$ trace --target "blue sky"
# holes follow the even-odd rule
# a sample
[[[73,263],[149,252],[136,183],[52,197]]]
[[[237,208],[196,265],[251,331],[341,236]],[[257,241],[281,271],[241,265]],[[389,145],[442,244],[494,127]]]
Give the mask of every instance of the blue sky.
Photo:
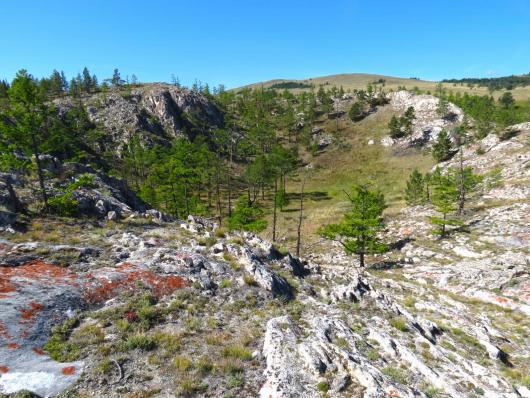
[[[85,65],[101,79],[110,76],[114,67],[119,68],[123,76],[134,74],[142,81],[169,81],[172,72],[186,84],[191,84],[195,78],[213,85],[222,83],[229,87],[276,78],[301,78],[339,73],[364,72],[436,80],[444,78],[497,76],[530,72],[530,0],[361,1],[349,0],[231,0],[153,0],[149,1],[101,0],[84,1],[68,0],[0,0],[0,78],[11,79],[18,69],[25,68],[38,77],[50,74],[54,68],[64,71],[69,77],[82,70]]]

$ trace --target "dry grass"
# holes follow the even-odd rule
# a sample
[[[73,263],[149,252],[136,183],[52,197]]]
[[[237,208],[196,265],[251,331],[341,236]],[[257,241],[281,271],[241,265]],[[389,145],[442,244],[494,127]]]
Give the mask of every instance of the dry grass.
[[[430,155],[415,149],[399,152],[393,148],[386,148],[380,145],[380,139],[387,135],[387,124],[394,112],[387,106],[357,124],[343,118],[339,127],[339,132],[335,134],[335,122],[322,119],[320,126],[333,133],[341,144],[333,144],[315,156],[308,153],[301,153],[304,162],[312,165],[312,169],[309,173],[301,172],[287,181],[287,191],[290,197],[290,203],[283,212],[279,212],[277,229],[280,237],[286,240],[282,243],[292,250],[295,244],[299,202],[299,192],[302,178],[306,175],[304,211],[305,215],[302,231],[304,246],[319,241],[316,231],[321,226],[340,219],[344,211],[348,209],[348,201],[343,191],[350,191],[353,184],[358,183],[368,184],[383,191],[389,207],[385,210],[385,215],[390,216],[397,213],[404,205],[404,190],[408,176],[414,167],[424,172],[430,169],[434,163]],[[272,216],[270,218],[268,231],[263,234],[266,238],[270,238]],[[375,145],[367,145],[370,139],[375,141]]]
[[[301,82],[314,85],[318,88],[322,84],[325,88],[338,87],[343,86],[344,90],[362,89],[366,88],[367,84],[383,79],[385,80],[385,89],[390,90],[395,90],[399,87],[404,87],[408,89],[412,89],[416,87],[422,90],[434,92],[436,89],[437,82],[411,79],[372,74],[342,74],[310,78],[299,81]],[[475,87],[471,88],[466,85],[456,85],[452,83],[443,83],[444,89],[448,91],[472,94],[477,95],[491,95],[486,87]],[[513,95],[516,100],[527,100],[530,96],[530,86],[518,87],[511,90]],[[256,83],[247,87],[269,87],[274,84],[284,81],[296,81],[294,80],[274,80],[270,81]],[[506,90],[493,91],[493,96],[497,98],[501,96]],[[290,90],[293,92],[299,92],[304,90]]]

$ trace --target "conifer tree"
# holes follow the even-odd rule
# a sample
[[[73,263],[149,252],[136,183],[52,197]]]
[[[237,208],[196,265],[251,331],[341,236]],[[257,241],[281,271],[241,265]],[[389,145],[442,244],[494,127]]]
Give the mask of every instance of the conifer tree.
[[[87,67],[84,67],[83,71],[82,72],[82,81],[81,86],[82,84],[82,90],[87,93],[91,92],[93,88],[93,85],[92,78],[89,71]]]
[[[441,162],[447,160],[451,157],[452,153],[452,143],[446,130],[442,129],[439,133],[436,142],[433,144],[431,152],[433,157],[437,162]]]
[[[406,191],[406,200],[407,204],[412,205],[416,205],[422,203],[425,199],[425,183],[422,174],[416,169],[414,169],[411,174],[407,182]]]
[[[450,214],[454,212],[457,208],[458,192],[456,181],[450,173],[443,175],[438,168],[433,174],[432,178],[433,184],[433,191],[431,197],[431,201],[436,211],[442,214],[442,217],[434,216],[430,218],[431,222],[435,227],[434,232],[440,235],[440,237],[445,237],[447,232],[447,226],[458,226],[463,224],[458,219],[454,218],[450,218]]]
[[[361,268],[365,266],[365,255],[370,254],[383,253],[386,249],[386,245],[380,241],[377,235],[383,228],[383,223],[382,214],[386,206],[383,194],[379,191],[372,191],[364,186],[355,186],[352,195],[347,194],[349,200],[352,206],[351,210],[345,214],[343,220],[337,224],[331,224],[319,229],[319,234],[326,239],[332,240],[340,243],[347,254],[358,254]]]
[[[25,70],[19,70],[8,91],[9,99],[7,109],[0,116],[0,134],[18,148],[34,156],[37,171],[41,195],[45,211],[48,211],[48,196],[45,184],[44,170],[41,161],[41,154],[45,149],[49,149],[50,144],[56,138],[50,128],[52,124],[50,110],[44,99],[34,78]]]
[[[234,209],[232,215],[229,219],[229,228],[232,230],[241,230],[253,232],[261,232],[266,228],[267,222],[262,219],[265,214],[257,202],[250,203],[246,197],[242,195],[238,200]]]

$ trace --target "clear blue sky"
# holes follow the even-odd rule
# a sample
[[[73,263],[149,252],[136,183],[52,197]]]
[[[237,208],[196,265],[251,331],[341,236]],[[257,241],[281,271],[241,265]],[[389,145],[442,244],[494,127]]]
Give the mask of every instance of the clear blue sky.
[[[276,78],[301,78],[339,73],[365,72],[437,80],[443,78],[497,76],[530,72],[530,0],[424,0],[420,1],[388,0],[371,1],[341,0],[187,0],[152,0],[148,1],[102,0],[83,1],[75,0],[0,0],[0,78],[11,79],[18,69],[25,68],[38,77],[49,75],[54,68],[65,71],[68,77],[82,70],[85,65],[101,79],[110,76],[114,67],[120,68],[122,76],[136,74],[141,81],[169,81],[172,72],[189,85],[197,78],[212,85],[223,83],[229,87]]]

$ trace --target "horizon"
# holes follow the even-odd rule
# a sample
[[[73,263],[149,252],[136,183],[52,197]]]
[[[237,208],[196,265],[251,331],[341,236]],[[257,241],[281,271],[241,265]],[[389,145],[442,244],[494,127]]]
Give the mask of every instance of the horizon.
[[[199,1],[192,4],[159,0],[147,6],[135,0],[124,7],[118,2],[93,1],[90,5],[29,1],[22,4],[9,0],[0,3],[0,13],[9,16],[0,28],[0,50],[4,56],[0,66],[0,79],[12,80],[18,70],[25,69],[37,78],[48,77],[54,69],[63,70],[69,79],[80,73],[85,66],[101,80],[111,76],[114,68],[118,68],[124,78],[135,74],[141,83],[170,82],[172,73],[187,87],[197,80],[215,87],[221,83],[230,89],[271,80],[297,80],[351,73],[361,73],[435,81],[446,79],[483,78],[526,74],[530,72],[530,23],[530,2],[511,0],[500,4],[491,0],[484,2],[472,1],[462,4],[454,0],[440,4],[425,4],[414,0],[401,5],[388,1],[370,5],[357,1],[339,0],[333,4],[293,1],[286,5],[276,0],[267,3],[235,1],[218,3]],[[21,31],[20,20],[29,22]]]

